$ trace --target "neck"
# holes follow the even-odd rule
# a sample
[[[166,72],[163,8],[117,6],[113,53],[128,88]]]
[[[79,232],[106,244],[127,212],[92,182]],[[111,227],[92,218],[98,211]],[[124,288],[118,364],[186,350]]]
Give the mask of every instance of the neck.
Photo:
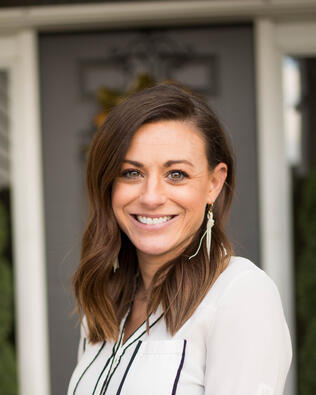
[[[138,262],[142,283],[141,285],[144,292],[146,293],[149,289],[152,282],[152,280],[155,274],[159,269],[161,267],[167,262],[166,260],[158,259],[160,257],[146,257],[144,256],[140,253],[138,253]]]
[[[149,289],[153,278],[156,272],[165,264],[178,256],[183,252],[186,247],[192,240],[193,236],[189,236],[191,237],[178,246],[178,248],[166,254],[160,255],[151,255],[145,254],[138,250],[137,249],[137,254],[138,264],[142,280],[142,287],[144,292],[147,292]]]

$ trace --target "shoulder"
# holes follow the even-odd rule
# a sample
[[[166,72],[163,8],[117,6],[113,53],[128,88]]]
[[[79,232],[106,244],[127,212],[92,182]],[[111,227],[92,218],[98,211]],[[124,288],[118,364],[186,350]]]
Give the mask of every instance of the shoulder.
[[[82,350],[83,353],[89,344],[89,331],[86,317],[87,316],[83,315],[80,325],[80,343]]]
[[[78,349],[77,353],[77,357],[78,363],[89,345],[89,331],[86,317],[84,314],[81,319],[80,326],[80,337]]]
[[[83,337],[88,337],[89,332],[88,327],[87,320],[85,315],[83,315],[81,320],[80,327],[80,335]]]
[[[289,368],[292,356],[291,338],[284,314],[278,290],[272,279],[261,269],[247,259],[233,256],[228,266],[218,278],[206,296],[204,301],[203,317],[205,325],[205,346],[209,357],[206,367],[206,388],[216,388],[222,393],[254,394],[259,392],[260,383],[267,383],[275,393],[280,394]],[[231,377],[229,382],[221,381],[222,377]]]
[[[248,259],[241,257],[233,256],[225,270],[222,272],[213,285],[202,302],[200,306],[216,309],[220,306],[229,304],[234,305],[245,303],[249,307],[264,303],[266,305],[272,304],[281,307],[281,302],[279,292],[275,283],[265,272]]]

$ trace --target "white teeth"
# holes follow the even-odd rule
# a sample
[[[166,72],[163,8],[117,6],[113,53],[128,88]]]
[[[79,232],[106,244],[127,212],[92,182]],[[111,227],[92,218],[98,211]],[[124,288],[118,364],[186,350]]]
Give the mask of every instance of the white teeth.
[[[166,222],[172,218],[172,216],[168,216],[152,218],[150,217],[140,216],[136,216],[137,220],[142,223],[145,224],[151,225],[152,224],[158,224]]]

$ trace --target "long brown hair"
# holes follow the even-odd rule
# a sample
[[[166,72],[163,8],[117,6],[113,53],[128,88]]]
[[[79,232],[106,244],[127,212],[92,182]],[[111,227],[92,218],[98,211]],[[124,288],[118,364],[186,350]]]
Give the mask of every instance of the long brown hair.
[[[81,262],[73,278],[73,284],[80,316],[85,315],[89,331],[89,340],[93,343],[107,339],[118,339],[120,321],[126,313],[132,301],[138,266],[135,248],[125,234],[120,230],[113,213],[111,202],[111,191],[114,180],[119,174],[122,163],[136,131],[144,124],[165,120],[179,120],[193,122],[205,140],[209,168],[213,170],[218,163],[224,162],[228,169],[226,181],[214,207],[215,224],[212,230],[211,257],[207,256],[205,241],[196,257],[188,261],[188,257],[196,250],[200,238],[206,227],[206,216],[195,238],[182,254],[159,269],[152,280],[147,308],[147,317],[161,304],[167,329],[173,335],[194,312],[218,276],[226,267],[232,252],[231,246],[224,232],[224,222],[231,203],[234,186],[234,163],[232,153],[223,129],[215,115],[203,99],[179,85],[167,83],[146,89],[128,98],[110,112],[103,125],[94,136],[88,155],[86,179],[89,199],[89,216],[86,228],[82,239]],[[113,264],[118,256],[120,268],[114,273]]]

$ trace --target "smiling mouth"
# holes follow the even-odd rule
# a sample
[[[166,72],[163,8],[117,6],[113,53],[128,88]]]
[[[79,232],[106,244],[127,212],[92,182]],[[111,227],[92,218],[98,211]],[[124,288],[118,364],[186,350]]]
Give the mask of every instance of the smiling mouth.
[[[172,215],[168,216],[150,217],[139,215],[134,215],[134,218],[139,222],[143,224],[151,225],[156,224],[160,224],[165,223],[169,221],[176,216]]]

